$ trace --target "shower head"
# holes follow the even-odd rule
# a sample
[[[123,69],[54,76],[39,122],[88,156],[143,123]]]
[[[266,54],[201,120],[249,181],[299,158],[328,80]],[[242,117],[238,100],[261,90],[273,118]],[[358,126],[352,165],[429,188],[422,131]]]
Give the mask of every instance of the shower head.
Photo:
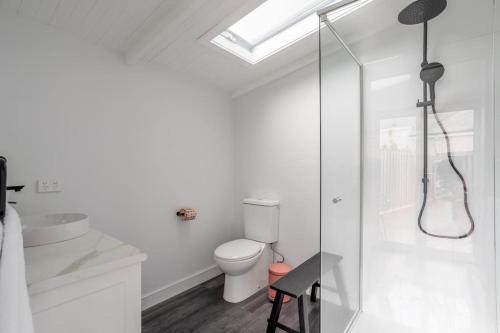
[[[433,62],[423,66],[420,73],[420,77],[422,81],[429,84],[433,84],[440,79],[443,75],[445,70],[443,65],[437,62]]]
[[[406,25],[410,25],[419,24],[430,20],[437,16],[446,8],[447,4],[447,0],[417,0],[409,5],[405,8],[399,13],[398,18],[399,22]]]
[[[420,77],[422,81],[429,85],[430,91],[430,99],[432,103],[435,103],[435,83],[443,76],[444,72],[444,66],[437,62],[433,62],[423,66],[420,73]]]

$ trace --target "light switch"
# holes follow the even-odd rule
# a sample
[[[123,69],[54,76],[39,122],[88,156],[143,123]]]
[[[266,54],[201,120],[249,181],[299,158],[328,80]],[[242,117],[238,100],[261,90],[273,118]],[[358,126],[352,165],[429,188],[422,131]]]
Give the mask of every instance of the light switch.
[[[38,184],[37,189],[39,193],[56,192],[62,191],[62,186],[60,181],[56,179],[49,179],[51,180],[45,179],[40,179],[42,180],[38,180]]]
[[[60,181],[56,179],[54,179],[50,181],[51,190],[55,192],[63,191],[62,190],[62,189]]]

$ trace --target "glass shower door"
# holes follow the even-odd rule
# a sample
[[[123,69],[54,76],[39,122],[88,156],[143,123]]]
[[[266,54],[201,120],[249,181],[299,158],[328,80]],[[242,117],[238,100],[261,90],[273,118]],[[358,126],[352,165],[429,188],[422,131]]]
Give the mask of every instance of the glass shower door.
[[[402,21],[399,15],[414,0],[376,0],[347,15],[331,15],[333,27],[363,61],[361,80],[359,66],[329,27],[322,28],[320,37],[321,65],[322,221],[321,250],[325,253],[322,270],[322,327],[324,332],[343,332],[357,312],[362,313],[356,321],[354,333],[497,333],[497,294],[499,258],[495,239],[500,233],[495,223],[495,209],[500,201],[494,187],[496,178],[494,167],[498,168],[498,139],[494,126],[500,124],[497,109],[499,89],[494,80],[498,78],[498,22],[493,21],[495,11],[500,12],[494,1],[448,0],[446,8],[427,23]],[[429,97],[433,96],[430,83],[434,83],[435,100],[425,108],[423,86],[425,80]],[[433,62],[441,63],[444,70],[432,81],[423,70],[440,69]],[[338,265],[327,263],[327,253],[337,255]],[[360,276],[360,247],[362,251],[362,268]],[[425,65],[423,50],[429,59]],[[359,100],[361,95],[362,99],[362,114]],[[361,146],[364,154],[361,164]],[[362,280],[361,293],[358,283]]]
[[[322,256],[321,279],[321,332],[342,333],[349,329],[360,308],[361,198],[361,124],[362,116],[360,87],[362,78],[361,68],[355,58],[336,36],[334,28],[328,24],[320,29],[321,141],[321,246]]]

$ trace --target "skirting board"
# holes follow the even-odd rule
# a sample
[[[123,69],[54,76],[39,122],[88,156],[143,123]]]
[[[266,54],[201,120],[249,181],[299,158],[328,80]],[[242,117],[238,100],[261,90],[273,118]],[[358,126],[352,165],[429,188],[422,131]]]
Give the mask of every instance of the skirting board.
[[[184,278],[167,285],[152,292],[146,294],[142,296],[142,310],[145,310],[153,306],[194,287],[219,275],[223,272],[215,265],[214,265],[207,268],[197,272]]]

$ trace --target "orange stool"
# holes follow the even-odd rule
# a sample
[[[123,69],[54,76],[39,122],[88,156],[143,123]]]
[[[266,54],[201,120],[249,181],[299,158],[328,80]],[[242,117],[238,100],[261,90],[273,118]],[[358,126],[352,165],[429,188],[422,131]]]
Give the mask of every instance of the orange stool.
[[[275,282],[288,273],[292,270],[292,268],[289,264],[283,263],[274,263],[269,266],[269,286],[270,286]],[[268,299],[273,302],[276,294],[276,291],[271,289],[272,288],[268,287]],[[283,301],[284,302],[288,302],[290,301],[290,297],[285,295]]]

